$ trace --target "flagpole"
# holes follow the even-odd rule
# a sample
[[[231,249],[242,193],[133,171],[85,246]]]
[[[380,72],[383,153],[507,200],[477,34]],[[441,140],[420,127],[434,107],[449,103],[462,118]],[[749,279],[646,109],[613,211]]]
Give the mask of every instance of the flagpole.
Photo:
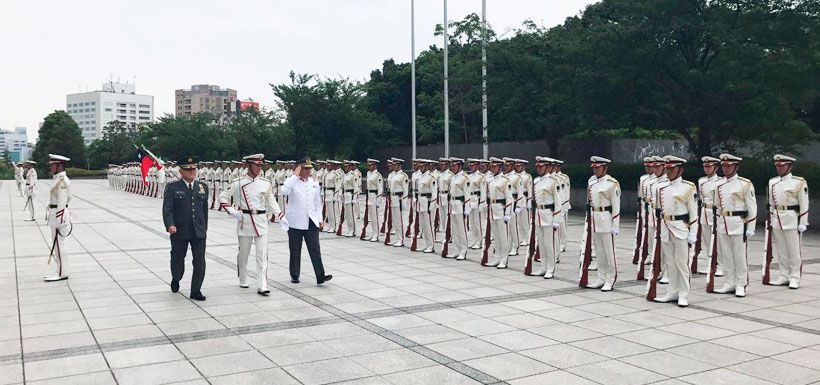
[[[444,77],[444,88],[443,92],[444,112],[444,157],[449,157],[449,108],[448,85],[448,31],[447,8],[447,0],[444,0],[444,22],[443,26],[444,30],[444,40],[443,59],[444,67],[443,71]]]
[[[415,32],[414,0],[411,0],[411,100],[412,122],[412,159],[417,159],[416,118],[416,75],[415,42]]]
[[[486,39],[487,41],[486,27],[487,23],[486,18],[486,0],[482,0],[482,43],[481,47],[482,57],[482,140],[483,158],[488,159],[488,121],[487,88],[486,79],[487,75],[486,66]]]

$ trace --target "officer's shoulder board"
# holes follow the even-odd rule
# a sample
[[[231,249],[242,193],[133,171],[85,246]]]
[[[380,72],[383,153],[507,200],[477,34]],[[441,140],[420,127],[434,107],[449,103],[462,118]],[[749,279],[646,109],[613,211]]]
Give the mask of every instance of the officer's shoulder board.
[[[611,182],[617,184],[619,184],[619,182],[613,177],[609,175],[607,175],[606,179]]]
[[[685,184],[689,185],[693,187],[695,187],[695,183],[691,182],[692,181],[683,180],[682,182]]]
[[[260,180],[270,183],[271,181],[268,179],[264,177],[259,177]]]
[[[806,181],[805,180],[803,177],[795,176],[793,174],[792,178],[796,180],[802,181]]]

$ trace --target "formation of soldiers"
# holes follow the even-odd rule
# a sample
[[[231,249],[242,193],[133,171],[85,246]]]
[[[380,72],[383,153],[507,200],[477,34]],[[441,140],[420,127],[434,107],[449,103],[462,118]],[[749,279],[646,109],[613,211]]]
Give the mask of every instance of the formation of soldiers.
[[[403,158],[386,159],[387,177],[383,177],[378,159],[366,159],[366,176],[361,173],[358,161],[318,160],[312,176],[318,181],[322,195],[325,232],[424,253],[439,253],[444,258],[465,260],[472,249],[483,266],[505,269],[511,256],[525,254],[524,274],[552,279],[567,242],[567,215],[571,209],[570,178],[561,171],[563,161],[541,156],[535,158],[535,178],[526,171],[528,160],[507,158],[474,159],[466,158],[413,159],[408,176]],[[646,174],[640,178],[635,243],[632,262],[637,266],[637,280],[647,280],[647,300],[688,306],[691,274],[708,274],[707,291],[745,296],[748,279],[747,239],[755,234],[757,209],[752,182],[737,175],[742,159],[729,153],[718,157],[702,157],[704,176],[695,183],[682,179],[687,160],[673,156],[652,156],[644,159]],[[790,173],[796,159],[778,154],[773,158],[779,175],[770,181],[767,193],[765,283],[798,289],[801,269],[800,235],[808,225],[808,189],[805,180]],[[579,265],[579,286],[611,291],[618,277],[613,238],[619,234],[621,189],[617,180],[608,174],[610,160],[595,156],[589,160],[593,173],[586,188],[586,209]],[[238,181],[246,175],[246,161],[200,162],[198,179],[210,186],[210,209],[243,212],[234,210],[242,205],[232,198]],[[277,213],[287,211],[287,200],[279,190],[295,168],[295,162],[261,160],[261,177],[275,202],[259,204]],[[138,164],[112,167],[113,187],[151,195],[151,178],[148,187],[140,190],[142,183]],[[781,276],[772,279],[768,268],[777,254]],[[173,163],[158,171],[172,181],[175,177]],[[254,238],[249,238],[242,251],[245,263]],[[666,293],[658,294],[659,283],[666,285]],[[723,285],[715,288],[716,277],[723,277]],[[257,261],[262,263],[263,253],[257,249]],[[276,222],[278,215],[268,215],[269,221]],[[259,237],[255,230],[243,236]],[[267,293],[267,286],[259,286],[260,293]],[[591,271],[598,271],[595,279],[588,277]]]
[[[180,179],[179,168],[175,162],[160,162],[159,167],[153,166],[149,169],[144,182],[139,162],[131,162],[120,165],[108,164],[107,177],[110,187],[116,189],[145,196],[162,198],[166,184],[176,181]]]

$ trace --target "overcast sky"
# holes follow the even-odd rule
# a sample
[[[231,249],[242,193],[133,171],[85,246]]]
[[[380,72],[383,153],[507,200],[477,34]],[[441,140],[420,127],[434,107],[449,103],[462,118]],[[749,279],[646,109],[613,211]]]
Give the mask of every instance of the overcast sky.
[[[238,90],[239,99],[253,98],[265,106],[273,106],[274,98],[268,83],[285,82],[290,70],[327,76],[340,75],[363,80],[387,58],[403,62],[410,61],[410,0],[74,0],[1,0],[0,5],[0,45],[3,59],[0,64],[0,128],[8,130],[18,126],[28,126],[30,142],[35,139],[38,123],[50,112],[65,107],[65,94],[99,89],[113,72],[115,81],[136,81],[136,93],[154,95],[156,116],[174,112],[174,90],[197,84],[213,84]],[[546,26],[558,25],[567,17],[579,14],[591,0],[487,0],[488,23],[503,37],[528,18]],[[443,21],[443,0],[416,0],[416,52],[441,41],[433,35],[434,25]],[[459,20],[469,13],[481,11],[481,0],[448,0],[448,20]]]

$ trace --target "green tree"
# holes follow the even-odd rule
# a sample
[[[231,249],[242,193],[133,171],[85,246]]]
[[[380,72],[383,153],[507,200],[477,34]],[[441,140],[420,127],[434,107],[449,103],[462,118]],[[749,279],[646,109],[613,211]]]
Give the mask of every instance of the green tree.
[[[147,124],[140,132],[139,142],[144,145],[156,155],[161,158],[174,160],[184,156],[194,155],[203,160],[226,159],[236,159],[237,155],[235,140],[220,122],[219,118],[206,112],[190,116],[183,116],[179,117],[168,115],[161,117],[155,122]]]
[[[112,121],[103,128],[101,139],[94,140],[88,147],[87,151],[90,167],[97,169],[103,169],[110,163],[119,164],[135,160],[136,151],[134,146],[139,144],[137,143],[140,133],[140,127],[133,124],[129,124],[119,121]]]
[[[249,109],[238,113],[227,125],[227,130],[234,139],[236,144],[236,152],[241,156],[257,153],[265,153],[268,159],[282,159],[293,156],[292,136],[288,126],[284,122],[282,117],[271,111],[259,111],[255,109]]]
[[[64,111],[59,110],[52,113],[45,117],[44,121],[38,132],[38,139],[32,155],[33,160],[37,162],[41,174],[45,175],[47,160],[50,153],[63,155],[71,159],[68,164],[69,167],[86,168],[86,164],[85,147],[80,129],[74,120]]]

